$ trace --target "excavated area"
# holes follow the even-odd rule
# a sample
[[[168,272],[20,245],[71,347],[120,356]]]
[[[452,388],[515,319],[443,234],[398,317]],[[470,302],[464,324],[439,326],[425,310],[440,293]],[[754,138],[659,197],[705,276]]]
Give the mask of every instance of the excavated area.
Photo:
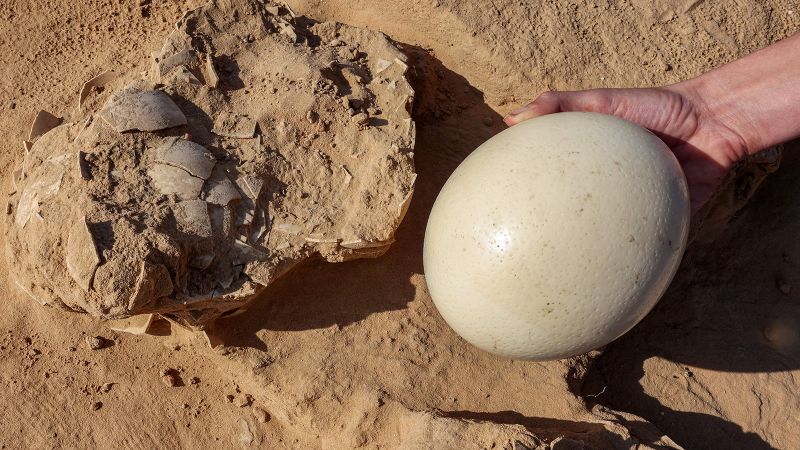
[[[186,325],[199,326],[244,307],[260,291],[296,265],[317,255],[332,262],[382,255],[387,249],[411,199],[415,176],[413,164],[414,124],[409,115],[414,93],[406,79],[406,58],[383,34],[338,24],[295,20],[290,9],[251,1],[234,1],[193,9],[181,18],[145,74],[104,72],[83,84],[76,111],[63,120],[42,110],[32,125],[24,159],[14,173],[7,241],[12,281],[36,301],[109,319],[156,313]]]

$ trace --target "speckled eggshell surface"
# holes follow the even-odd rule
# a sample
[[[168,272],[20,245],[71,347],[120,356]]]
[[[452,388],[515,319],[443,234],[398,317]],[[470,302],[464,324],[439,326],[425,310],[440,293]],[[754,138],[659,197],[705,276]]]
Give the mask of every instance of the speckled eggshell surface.
[[[580,354],[605,345],[628,331],[652,309],[671,281],[685,249],[690,213],[687,184],[678,162],[666,145],[648,130],[621,119],[601,114],[572,112],[541,116],[505,130],[479,147],[456,169],[439,194],[429,218],[424,242],[424,268],[431,297],[444,319],[463,338],[483,350],[506,357],[539,360],[559,359]]]

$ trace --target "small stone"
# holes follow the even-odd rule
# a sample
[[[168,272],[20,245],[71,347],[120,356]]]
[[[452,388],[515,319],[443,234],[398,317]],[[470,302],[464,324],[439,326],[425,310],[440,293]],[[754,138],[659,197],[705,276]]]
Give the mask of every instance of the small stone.
[[[666,63],[663,63],[663,70],[666,71],[671,71],[673,68],[670,64]]]
[[[71,352],[76,352],[77,350],[77,348],[73,346],[72,346],[67,349]]]
[[[101,391],[105,393],[109,392],[112,388],[114,383],[104,383],[101,387]]]
[[[235,397],[233,402],[236,406],[241,407],[246,407],[251,405],[253,401],[253,399],[251,395],[247,394],[241,394]]]
[[[306,115],[306,117],[310,124],[311,123],[315,123],[318,121],[319,117],[317,113],[313,111],[308,111]]]
[[[363,126],[367,125],[369,121],[369,117],[367,114],[363,113],[359,113],[359,114],[354,115],[351,120],[359,126]]]
[[[254,415],[258,422],[263,423],[264,423],[268,422],[271,418],[270,414],[267,411],[260,407],[254,407],[253,410]]]
[[[164,384],[169,387],[177,387],[180,383],[180,379],[176,370],[171,368],[165,368],[160,373],[161,379]]]
[[[190,384],[195,385],[199,384],[200,383],[200,379],[197,377],[194,377],[190,378]]]
[[[94,411],[96,411],[102,408],[103,404],[104,403],[97,401],[99,402],[95,402],[91,405],[91,409]]]
[[[225,394],[225,398],[227,402],[232,403],[235,397],[235,396],[231,394],[227,394],[226,396]]]
[[[107,342],[105,338],[98,336],[85,336],[85,340],[90,349],[97,350],[101,349],[105,347]]]
[[[41,353],[38,349],[32,348],[30,350],[29,348],[28,355],[31,357],[35,357],[41,354]]]

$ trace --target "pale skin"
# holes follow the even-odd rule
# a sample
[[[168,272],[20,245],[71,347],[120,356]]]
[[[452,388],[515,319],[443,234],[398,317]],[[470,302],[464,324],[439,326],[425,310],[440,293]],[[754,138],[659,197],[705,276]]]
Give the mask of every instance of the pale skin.
[[[680,162],[688,182],[693,212],[697,211],[711,196],[722,178],[734,164],[749,155],[800,136],[800,32],[775,44],[692,79],[668,86],[638,89],[596,89],[580,91],[545,92],[529,104],[513,112],[504,119],[510,127],[525,120],[547,114],[570,111],[587,111],[611,114],[639,124],[651,130],[665,141]]]

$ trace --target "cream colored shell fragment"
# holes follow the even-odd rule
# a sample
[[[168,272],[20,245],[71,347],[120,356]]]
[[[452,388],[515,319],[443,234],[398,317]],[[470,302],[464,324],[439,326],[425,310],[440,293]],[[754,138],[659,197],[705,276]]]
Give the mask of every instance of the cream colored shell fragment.
[[[94,276],[96,270],[101,261],[96,246],[93,236],[84,217],[73,226],[69,234],[66,247],[66,267],[69,274],[82,289],[87,292],[91,289]]]
[[[431,295],[445,321],[466,340],[487,351],[506,357],[542,360],[563,358],[580,354],[605,345],[630,329],[650,311],[667,287],[676,270],[685,247],[689,220],[689,202],[685,178],[673,154],[656,136],[636,125],[611,116],[589,113],[561,113],[527,121],[495,136],[470,155],[449,178],[434,204],[425,235],[424,268]]]
[[[28,142],[33,142],[39,137],[61,124],[62,119],[46,111],[40,110],[32,123],[29,133]]]
[[[155,131],[187,124],[187,119],[179,108],[165,93],[158,90],[143,90],[133,87],[129,87],[114,95],[98,114],[102,118],[119,132],[134,131]]]

